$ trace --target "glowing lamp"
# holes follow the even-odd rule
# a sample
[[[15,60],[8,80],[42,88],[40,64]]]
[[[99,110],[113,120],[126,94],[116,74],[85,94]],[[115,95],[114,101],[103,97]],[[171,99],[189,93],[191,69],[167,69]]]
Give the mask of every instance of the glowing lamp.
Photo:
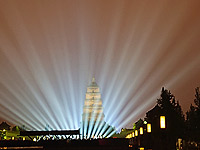
[[[165,124],[165,116],[160,116],[160,128],[164,129],[166,127]]]
[[[23,137],[23,141],[25,141],[25,137]]]
[[[147,124],[147,121],[144,121],[144,124]]]
[[[140,135],[143,135],[143,127],[140,127]]]
[[[132,138],[132,134],[129,134],[125,137],[128,138]]]
[[[149,122],[147,125],[147,132],[150,133],[151,133],[151,124]]]
[[[129,138],[129,135],[128,135],[124,138]]]
[[[140,150],[144,150],[144,148],[142,147],[140,147]]]
[[[37,141],[35,137],[33,140],[35,143]]]
[[[12,137],[12,141],[13,140],[16,138]]]
[[[135,136],[138,136],[138,132],[139,131],[135,130]]]
[[[135,135],[133,131],[132,136],[133,138]]]

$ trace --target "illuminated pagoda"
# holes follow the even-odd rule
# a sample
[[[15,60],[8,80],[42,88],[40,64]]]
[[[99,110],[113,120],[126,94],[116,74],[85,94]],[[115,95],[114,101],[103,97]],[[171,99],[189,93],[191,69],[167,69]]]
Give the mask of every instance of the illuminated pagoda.
[[[100,138],[109,136],[110,133],[111,135],[113,131],[114,133],[114,128],[107,124],[104,120],[104,116],[102,102],[101,96],[100,89],[96,82],[94,77],[92,80],[92,82],[87,88],[87,90],[84,105],[82,117],[82,132],[83,138],[87,138],[85,139],[92,138]]]

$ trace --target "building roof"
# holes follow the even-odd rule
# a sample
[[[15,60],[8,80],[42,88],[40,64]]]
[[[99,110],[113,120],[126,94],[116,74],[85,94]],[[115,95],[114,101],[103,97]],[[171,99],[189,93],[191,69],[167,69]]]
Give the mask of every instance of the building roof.
[[[7,129],[5,130],[10,130],[10,124],[9,126],[6,122],[2,122],[0,125],[0,130]]]

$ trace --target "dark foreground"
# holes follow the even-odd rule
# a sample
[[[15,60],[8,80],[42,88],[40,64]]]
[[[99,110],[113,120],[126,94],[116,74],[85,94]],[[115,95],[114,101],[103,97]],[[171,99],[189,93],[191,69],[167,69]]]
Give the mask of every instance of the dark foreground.
[[[94,150],[92,149],[99,150],[106,150],[110,149],[115,150],[123,150],[130,149],[129,146],[129,140],[127,139],[121,139],[117,138],[119,139],[109,139],[91,140],[69,140],[51,141],[42,141],[38,142],[26,141],[0,141],[0,149],[17,149],[36,150],[59,150],[57,149],[64,150],[71,150],[69,149],[76,150]],[[133,149],[133,148],[134,147],[130,148]]]
[[[16,149],[25,150],[153,150],[174,150],[177,148],[171,148],[170,144],[165,142],[166,143],[162,143],[158,141],[156,142],[151,141],[150,145],[149,147],[140,141],[140,146],[136,143],[130,139],[120,138],[109,138],[107,139],[86,140],[50,140],[35,142],[29,140],[25,141],[17,140],[0,140],[0,149],[8,149],[12,150]],[[195,147],[188,147],[188,146],[184,148],[180,148],[183,150],[200,150],[199,148]]]

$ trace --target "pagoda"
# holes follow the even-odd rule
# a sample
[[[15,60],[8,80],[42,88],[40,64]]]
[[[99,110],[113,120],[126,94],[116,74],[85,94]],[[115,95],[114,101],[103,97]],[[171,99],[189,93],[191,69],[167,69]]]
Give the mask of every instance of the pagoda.
[[[87,88],[86,96],[84,105],[82,119],[85,121],[91,121],[93,122],[100,121],[104,120],[104,117],[102,103],[101,97],[100,90],[96,82],[95,81],[95,77],[94,79],[93,77],[92,82]]]
[[[114,131],[114,128],[107,124],[104,120],[104,116],[102,102],[101,96],[100,89],[96,82],[95,83],[95,78],[93,78],[91,83],[87,88],[84,105],[83,109],[82,120],[82,132],[83,138],[88,139],[88,138],[92,138],[107,137],[105,136],[109,134],[109,132]]]

